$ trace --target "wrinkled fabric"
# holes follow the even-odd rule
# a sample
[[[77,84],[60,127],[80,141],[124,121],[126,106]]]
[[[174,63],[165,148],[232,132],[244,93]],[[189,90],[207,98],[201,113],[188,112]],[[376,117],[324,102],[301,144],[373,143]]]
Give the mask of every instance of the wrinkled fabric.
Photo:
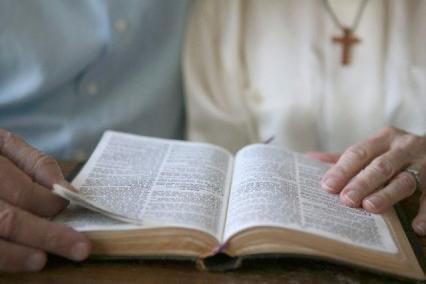
[[[66,159],[83,158],[89,154],[106,128],[153,136],[176,138],[182,138],[183,108],[180,57],[183,32],[186,16],[186,1],[162,0],[128,0],[124,1],[102,0],[39,0],[27,1],[1,0],[0,5],[0,127],[18,133],[30,143],[58,158]]]
[[[419,134],[425,133],[426,125],[426,16],[426,1],[418,0],[381,0],[369,1],[355,33],[362,41],[352,48],[352,63],[348,66],[341,66],[341,46],[331,41],[332,36],[342,35],[321,1],[299,0],[231,1],[198,1],[191,11],[184,53],[184,64],[188,127],[186,136],[191,140],[212,142],[225,147],[234,152],[246,144],[261,142],[274,137],[273,143],[297,151],[341,151],[352,144],[365,139],[386,125],[392,125]],[[351,25],[360,1],[329,1],[343,25]]]

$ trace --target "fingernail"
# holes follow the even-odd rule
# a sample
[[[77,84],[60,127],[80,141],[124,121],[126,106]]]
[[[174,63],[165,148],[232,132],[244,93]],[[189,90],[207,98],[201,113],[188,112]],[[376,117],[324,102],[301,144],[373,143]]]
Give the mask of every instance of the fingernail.
[[[425,235],[426,233],[426,223],[424,222],[420,222],[415,225],[416,231],[417,233],[421,235]]]
[[[74,260],[79,261],[84,260],[89,255],[90,251],[90,244],[89,244],[86,242],[80,242],[72,246],[71,252],[71,256]]]
[[[349,191],[343,194],[344,197],[348,202],[350,206],[356,206],[357,202],[356,203],[357,197],[357,193],[355,191],[351,190],[352,191]]]
[[[37,252],[28,257],[27,261],[26,262],[26,269],[29,271],[37,271],[41,270],[44,266],[46,261],[46,259],[45,255],[39,252]]]
[[[326,178],[325,180],[321,182],[321,185],[325,190],[335,192],[337,189],[339,184],[338,180],[337,180],[333,178]]]
[[[369,196],[365,201],[366,205],[372,209],[378,210],[380,207],[381,203],[381,199],[379,197],[375,196]]]

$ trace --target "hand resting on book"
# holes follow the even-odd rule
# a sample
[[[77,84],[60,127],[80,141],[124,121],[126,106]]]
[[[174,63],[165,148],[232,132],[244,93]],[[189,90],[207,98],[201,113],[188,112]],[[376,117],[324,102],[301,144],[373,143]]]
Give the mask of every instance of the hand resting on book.
[[[381,213],[399,201],[412,195],[416,189],[423,190],[426,186],[426,137],[414,135],[393,127],[387,127],[365,141],[361,142],[350,147],[338,158],[336,154],[320,153],[310,153],[309,156],[328,162],[337,162],[322,178],[322,187],[330,192],[340,194],[341,201],[345,204],[352,207],[361,207],[373,213]],[[418,213],[412,223],[413,230],[419,235],[426,235],[426,203],[425,192],[421,195]],[[415,174],[406,171],[408,168],[419,173],[417,182]]]
[[[19,271],[38,271],[45,265],[47,258],[46,252],[59,255],[77,261],[85,259],[90,254],[90,242],[86,236],[66,226],[48,221],[45,217],[52,217],[66,207],[67,202],[50,192],[52,184],[63,180],[63,175],[55,160],[30,146],[14,134],[0,129],[0,259],[0,271],[14,272]]]

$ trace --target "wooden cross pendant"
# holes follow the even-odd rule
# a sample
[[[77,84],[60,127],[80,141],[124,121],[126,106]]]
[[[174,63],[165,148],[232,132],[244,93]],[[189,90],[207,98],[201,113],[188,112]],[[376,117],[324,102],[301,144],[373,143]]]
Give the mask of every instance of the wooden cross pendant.
[[[360,42],[361,40],[355,36],[353,35],[353,31],[349,28],[343,28],[343,36],[338,37],[336,36],[333,37],[332,40],[334,43],[338,43],[342,45],[342,54],[341,61],[342,65],[349,65],[351,57],[350,59],[352,45],[353,45]]]

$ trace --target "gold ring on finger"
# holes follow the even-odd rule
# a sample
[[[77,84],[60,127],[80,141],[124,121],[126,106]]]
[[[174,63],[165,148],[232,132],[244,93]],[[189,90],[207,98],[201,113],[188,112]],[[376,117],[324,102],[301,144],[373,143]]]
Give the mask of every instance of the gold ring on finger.
[[[421,191],[420,182],[420,175],[419,171],[416,171],[418,170],[407,168],[409,169],[403,170],[413,176],[414,180],[415,178],[416,187],[416,191]]]

